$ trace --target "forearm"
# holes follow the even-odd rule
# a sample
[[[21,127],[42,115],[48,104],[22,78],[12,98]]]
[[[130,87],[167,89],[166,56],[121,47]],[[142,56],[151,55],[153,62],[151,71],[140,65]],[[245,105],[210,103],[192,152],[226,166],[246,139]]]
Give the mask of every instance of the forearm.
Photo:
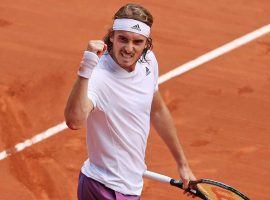
[[[73,87],[66,106],[65,111],[65,116],[66,122],[69,128],[74,129],[78,129],[82,127],[88,116],[88,115],[93,108],[93,104],[91,100],[87,97],[88,86],[88,82],[90,78],[95,66],[99,63],[99,57],[106,51],[107,45],[103,41],[97,40],[91,40],[88,44],[87,48],[83,56],[78,73],[78,77]]]
[[[158,133],[166,144],[170,150],[177,163],[179,167],[187,165],[187,163],[185,155],[181,145],[178,137],[176,128],[173,121],[171,114],[162,98],[161,94],[157,91],[154,95],[151,110],[151,121]]]
[[[170,113],[166,106],[164,106],[159,110],[152,114],[151,119],[152,123],[159,134],[170,150],[174,158],[178,165],[178,166],[187,165],[187,163],[185,155],[179,140],[177,133],[177,131]]]
[[[168,109],[159,92],[157,91],[154,95],[152,103],[151,112],[151,121],[157,131],[170,150],[177,163],[181,179],[183,182],[183,188],[186,189],[188,188],[188,184],[190,180],[196,180],[196,178],[193,174],[189,166],[183,150],[178,137],[176,128],[173,122],[172,116],[171,115]]]
[[[81,128],[84,123],[86,120],[90,111],[91,111],[93,107],[92,103],[88,97],[87,96],[88,83],[88,79],[78,76],[78,77],[73,87],[69,97],[67,103],[65,110],[65,119],[68,126],[70,128],[75,130]]]

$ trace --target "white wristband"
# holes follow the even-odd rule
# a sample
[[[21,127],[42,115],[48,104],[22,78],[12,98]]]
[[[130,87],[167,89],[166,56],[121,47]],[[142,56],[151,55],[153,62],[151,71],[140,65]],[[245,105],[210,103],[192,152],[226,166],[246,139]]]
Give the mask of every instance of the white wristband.
[[[80,67],[77,74],[82,77],[90,79],[92,72],[94,68],[98,63],[99,62],[99,58],[95,53],[87,51],[84,51],[84,54],[82,60],[80,64]]]

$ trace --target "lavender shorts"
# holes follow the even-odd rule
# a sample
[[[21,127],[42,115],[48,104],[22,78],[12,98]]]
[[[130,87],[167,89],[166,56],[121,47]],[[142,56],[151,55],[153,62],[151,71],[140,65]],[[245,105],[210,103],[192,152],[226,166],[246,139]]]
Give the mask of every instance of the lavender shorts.
[[[78,184],[78,191],[77,189],[78,200],[140,200],[140,196],[130,195],[125,195],[115,191],[107,187],[103,184],[93,179],[86,176],[81,172],[80,172]]]

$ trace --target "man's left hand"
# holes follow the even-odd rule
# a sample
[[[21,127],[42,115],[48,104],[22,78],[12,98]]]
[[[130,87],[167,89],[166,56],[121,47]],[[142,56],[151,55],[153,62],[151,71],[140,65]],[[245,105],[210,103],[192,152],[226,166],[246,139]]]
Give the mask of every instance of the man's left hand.
[[[189,181],[195,181],[196,179],[196,178],[192,172],[189,166],[188,165],[184,165],[179,167],[178,168],[180,175],[180,177],[183,183],[183,189],[186,189],[184,190],[188,189],[189,185]]]

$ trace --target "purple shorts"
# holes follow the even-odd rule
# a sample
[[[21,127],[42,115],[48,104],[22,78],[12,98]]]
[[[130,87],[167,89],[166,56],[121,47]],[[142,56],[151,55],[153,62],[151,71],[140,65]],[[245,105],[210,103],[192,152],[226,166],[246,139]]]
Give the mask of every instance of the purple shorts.
[[[103,184],[93,179],[86,176],[81,172],[80,172],[78,184],[78,191],[77,189],[78,200],[140,200],[140,196],[130,195],[125,195],[115,191],[107,187]]]

